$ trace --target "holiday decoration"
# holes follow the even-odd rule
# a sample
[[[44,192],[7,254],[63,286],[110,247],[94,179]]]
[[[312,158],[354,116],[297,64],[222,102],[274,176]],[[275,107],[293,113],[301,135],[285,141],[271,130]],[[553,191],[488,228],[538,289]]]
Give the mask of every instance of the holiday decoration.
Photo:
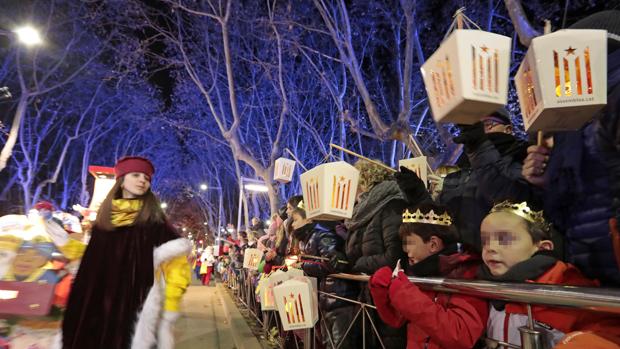
[[[282,183],[289,183],[292,179],[294,173],[295,165],[295,161],[289,159],[283,158],[279,158],[275,160],[274,179],[275,180]]]
[[[607,103],[607,36],[605,30],[561,30],[556,32],[534,38],[515,76],[515,81],[525,128],[529,131],[544,131],[577,130]]]
[[[321,164],[301,175],[301,182],[305,207],[307,218],[319,220],[339,220],[347,218],[351,218],[356,194],[359,177],[359,171],[349,164],[343,161]]]
[[[426,156],[420,156],[418,157],[401,160],[399,162],[399,166],[403,166],[416,173],[419,178],[423,181],[426,187],[428,187],[428,169],[429,167]]]
[[[249,248],[245,250],[244,255],[243,267],[249,269],[253,270],[257,270],[263,256],[263,252],[258,249],[253,248]]]
[[[318,319],[318,294],[316,285],[316,279],[307,277],[297,277],[284,282],[278,286],[274,287],[274,295],[276,304],[283,328],[286,331],[314,327]]]
[[[424,82],[434,119],[438,122],[452,122],[462,124],[472,124],[478,122],[481,117],[491,113],[507,103],[511,39],[508,37],[480,30],[464,29],[455,29],[440,46],[421,68]]]

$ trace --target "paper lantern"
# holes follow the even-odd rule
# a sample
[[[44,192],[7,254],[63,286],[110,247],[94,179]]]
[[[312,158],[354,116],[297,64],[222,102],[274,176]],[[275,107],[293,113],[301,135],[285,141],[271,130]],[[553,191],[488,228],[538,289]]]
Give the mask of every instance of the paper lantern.
[[[294,173],[295,165],[295,161],[289,159],[283,158],[279,158],[275,160],[274,179],[275,180],[282,183],[289,183],[292,179]]]
[[[278,286],[274,287],[274,295],[276,304],[283,328],[285,331],[309,328],[313,328],[318,319],[318,296],[316,279],[305,277],[298,277],[284,282]]]
[[[321,164],[301,175],[301,180],[304,202],[307,218],[312,218],[318,220],[339,220],[347,218],[351,218],[356,194],[359,177],[359,171],[349,164],[343,161]]]
[[[403,166],[416,173],[419,178],[424,182],[425,187],[429,186],[428,185],[428,164],[426,156],[422,156],[413,158],[401,160],[399,162],[399,167]]]
[[[434,119],[438,122],[450,122],[462,124],[472,124],[478,122],[480,118],[489,114],[504,106],[507,102],[511,38],[496,34],[479,30],[461,29],[456,29],[450,35],[440,46],[421,68],[424,82]]]
[[[261,261],[263,256],[263,252],[258,249],[252,248],[247,248],[244,253],[244,256],[243,267],[252,270],[258,270],[258,265],[259,265]]]
[[[561,30],[556,32],[534,38],[515,76],[515,81],[525,127],[527,131],[554,131],[578,129],[593,117],[596,112],[607,104],[607,32],[603,30]]]

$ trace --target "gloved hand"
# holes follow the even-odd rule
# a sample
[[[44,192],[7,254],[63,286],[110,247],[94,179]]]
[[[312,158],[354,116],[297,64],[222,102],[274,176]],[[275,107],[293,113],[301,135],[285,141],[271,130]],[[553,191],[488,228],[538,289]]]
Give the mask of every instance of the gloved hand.
[[[477,148],[483,141],[487,139],[484,130],[484,126],[481,121],[472,125],[457,125],[461,131],[460,135],[453,138],[454,143],[461,144],[471,149]]]
[[[329,260],[328,264],[333,271],[337,273],[344,273],[349,271],[349,263],[342,263],[347,261],[346,255],[344,253],[332,250],[326,256]]]
[[[416,173],[403,166],[400,167],[400,172],[395,173],[394,176],[398,185],[400,189],[406,197],[407,200],[410,205],[415,205],[424,200],[430,199],[430,196],[426,189],[425,183],[420,179]]]
[[[428,177],[429,181],[431,185],[430,187],[431,195],[434,200],[437,200],[443,189],[444,178],[440,176],[429,174]]]
[[[404,272],[402,270],[398,272],[397,277],[392,279],[389,287],[389,291],[390,299],[392,299],[400,288],[410,283],[410,282]]]
[[[371,277],[369,281],[371,288],[383,288],[388,289],[392,281],[392,270],[388,266],[384,266],[376,271]]]
[[[174,349],[174,336],[173,332],[174,324],[179,317],[180,313],[176,312],[164,311],[160,320],[158,331],[158,344],[157,348],[162,349]]]

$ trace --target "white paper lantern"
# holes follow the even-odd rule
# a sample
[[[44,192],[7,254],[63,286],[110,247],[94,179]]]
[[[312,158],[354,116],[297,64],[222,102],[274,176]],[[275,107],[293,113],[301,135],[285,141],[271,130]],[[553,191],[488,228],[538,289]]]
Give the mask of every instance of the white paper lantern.
[[[559,31],[535,38],[531,42],[529,49],[519,68],[515,77],[515,82],[522,112],[524,125],[527,131],[547,131],[576,130],[592,118],[607,102],[607,32],[603,30],[571,30]]]
[[[313,328],[318,320],[318,296],[316,279],[307,277],[299,277],[286,281],[274,288],[274,295],[276,304],[283,328],[285,331],[309,328]]]
[[[289,279],[285,272],[280,271],[282,270],[277,270],[265,278],[260,280],[260,296],[261,310],[265,311],[270,310],[276,310],[275,299],[273,293],[273,288],[283,282]]]
[[[426,188],[428,184],[428,164],[426,156],[414,157],[416,158],[404,159],[399,161],[399,167],[403,166],[416,173],[419,178],[424,182]]]
[[[283,158],[279,158],[275,160],[274,179],[275,180],[282,183],[289,183],[292,179],[294,173],[295,165],[295,161],[289,159]]]
[[[245,250],[244,255],[243,267],[252,270],[257,270],[258,268],[259,263],[260,263],[263,256],[263,252],[258,249],[253,248],[249,248]]]
[[[424,82],[434,119],[438,122],[451,122],[463,124],[472,124],[478,122],[480,118],[495,111],[507,103],[511,38],[496,34],[479,30],[461,29],[456,29],[450,35],[440,46],[421,68]]]
[[[343,161],[321,164],[301,175],[301,180],[305,209],[307,217],[319,220],[339,220],[347,218],[351,218],[359,179],[359,171],[349,164]]]

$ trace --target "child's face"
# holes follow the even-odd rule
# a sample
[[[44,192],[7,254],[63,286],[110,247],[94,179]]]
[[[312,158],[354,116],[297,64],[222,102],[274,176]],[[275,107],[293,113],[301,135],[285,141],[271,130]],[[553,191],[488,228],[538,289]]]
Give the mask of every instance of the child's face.
[[[511,267],[520,262],[527,260],[540,249],[541,242],[534,243],[530,234],[528,233],[526,224],[524,219],[514,214],[507,212],[495,212],[486,216],[482,222],[481,227],[482,254],[483,260],[493,276],[500,276],[507,272]]]
[[[292,216],[292,222],[291,224],[293,229],[296,230],[306,225],[310,221],[307,219],[305,219],[300,215],[296,213],[295,212]]]
[[[27,276],[32,274],[38,269],[44,266],[48,259],[48,258],[38,253],[37,249],[29,248],[21,249],[15,257],[13,263],[13,270],[15,275],[20,276]]]
[[[403,243],[403,250],[408,255],[409,265],[413,265],[425,259],[429,256],[439,251],[434,247],[432,239],[425,243],[420,236],[416,234],[409,234],[404,237]]]

